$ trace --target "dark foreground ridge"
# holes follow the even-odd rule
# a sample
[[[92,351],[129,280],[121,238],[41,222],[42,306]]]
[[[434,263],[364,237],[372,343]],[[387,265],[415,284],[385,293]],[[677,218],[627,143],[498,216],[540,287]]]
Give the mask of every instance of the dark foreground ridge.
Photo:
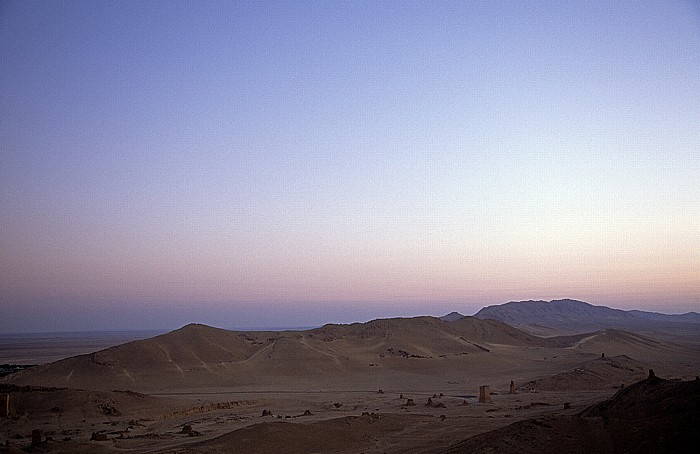
[[[663,380],[650,374],[648,378],[620,390],[611,398],[572,416],[549,416],[518,422],[504,428],[478,435],[463,441],[444,451],[444,454],[499,452],[504,453],[591,453],[686,453],[695,452],[700,444],[700,433],[697,429],[697,422],[700,417],[700,379],[684,382]]]

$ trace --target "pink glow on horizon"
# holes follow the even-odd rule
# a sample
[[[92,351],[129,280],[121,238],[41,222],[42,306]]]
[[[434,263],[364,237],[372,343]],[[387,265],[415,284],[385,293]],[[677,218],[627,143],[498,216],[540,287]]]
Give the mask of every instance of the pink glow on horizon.
[[[179,3],[176,7],[162,2],[5,2],[0,10],[0,308],[18,320],[61,318],[85,312],[98,319],[100,311],[140,323],[129,311],[149,309],[153,318],[177,310],[167,323],[179,323],[205,309],[214,321],[230,307],[237,317],[252,309],[251,325],[266,313],[318,310],[316,321],[466,310],[513,300],[571,298],[618,308],[700,312],[700,83],[697,64],[700,47],[697,8],[690,2],[648,2],[638,5],[596,0],[588,2],[414,2],[409,9],[396,2]]]

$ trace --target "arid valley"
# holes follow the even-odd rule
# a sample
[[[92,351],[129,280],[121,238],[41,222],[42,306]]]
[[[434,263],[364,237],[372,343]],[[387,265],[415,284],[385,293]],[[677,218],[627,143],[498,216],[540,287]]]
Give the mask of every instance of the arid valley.
[[[485,310],[473,317],[450,316],[385,319],[347,325],[329,325],[305,331],[235,332],[192,323],[173,332],[26,369],[1,378],[2,395],[9,396],[8,415],[0,419],[3,441],[2,452],[115,452],[196,453],[257,452],[262,453],[539,452],[683,452],[698,435],[690,428],[700,412],[700,332],[695,314],[650,320],[630,331],[618,328],[639,322],[632,313],[566,300],[540,304],[544,310],[568,312],[566,330],[541,315],[538,328],[561,333],[542,338],[531,333],[534,328],[526,323],[517,328],[485,316],[503,317]],[[572,323],[581,319],[580,310],[587,311],[586,323],[599,323],[601,329],[576,334]],[[496,306],[509,312],[532,302]]]
[[[0,453],[126,454],[499,453],[700,453],[700,76],[700,1],[254,0],[1,0],[0,5]]]

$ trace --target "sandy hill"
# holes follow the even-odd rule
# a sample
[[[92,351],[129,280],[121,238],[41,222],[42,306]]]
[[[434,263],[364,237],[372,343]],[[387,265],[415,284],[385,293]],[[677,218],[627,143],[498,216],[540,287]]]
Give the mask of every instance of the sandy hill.
[[[3,378],[2,382],[23,385],[56,386],[89,389],[129,389],[149,392],[198,387],[256,386],[267,377],[343,377],[353,372],[365,372],[369,366],[402,370],[416,365],[415,361],[488,353],[493,345],[536,346],[553,345],[550,341],[538,338],[496,321],[466,317],[450,322],[430,317],[373,320],[369,322],[346,325],[330,325],[306,331],[264,332],[235,332],[194,324],[154,338],[127,343],[90,354],[73,357],[20,372]]]
[[[505,323],[497,320],[483,320],[473,317],[464,317],[449,323],[451,327],[467,339],[474,339],[493,344],[524,346],[555,347],[556,345],[550,341],[524,332]]]
[[[538,335],[577,334],[611,328],[644,333],[652,332],[665,334],[669,336],[684,336],[697,337],[700,330],[700,314],[692,312],[680,315],[670,315],[641,311],[627,311],[589,304],[581,301],[564,299],[549,301],[522,301],[484,307],[475,316],[476,318],[497,320]]]
[[[469,438],[444,451],[444,454],[470,453],[474,452],[569,453],[605,453],[628,452],[661,453],[696,453],[700,438],[696,425],[700,414],[700,380],[685,382],[673,382],[651,377],[621,390],[608,400],[594,406],[575,416],[549,416],[518,422],[506,427]]]
[[[598,332],[548,338],[547,340],[559,346],[561,352],[574,352],[596,355],[597,358],[580,363],[575,368],[533,380],[523,385],[522,389],[531,389],[557,391],[605,389],[635,382],[643,378],[648,368],[655,364],[668,364],[672,362],[683,363],[681,362],[695,363],[698,356],[698,351],[688,347],[684,347],[661,340],[656,340],[646,336],[615,329],[606,329]]]
[[[604,353],[610,356],[621,355],[626,355],[636,358],[649,360],[663,358],[678,351],[678,345],[666,341],[653,339],[647,336],[615,329],[607,329],[596,332],[570,336],[553,337],[548,340],[566,348],[573,349],[582,352],[600,354]]]
[[[0,394],[8,393],[11,397],[10,404],[11,414],[30,419],[35,422],[46,420],[64,421],[65,425],[70,425],[70,420],[100,419],[118,418],[126,413],[130,418],[149,417],[158,417],[180,411],[185,408],[185,404],[167,399],[145,395],[131,391],[93,391],[65,388],[54,388],[10,385],[0,385]]]
[[[525,383],[519,388],[523,391],[555,391],[588,390],[617,388],[621,386],[636,382],[644,377],[648,368],[647,364],[636,361],[624,355],[613,357],[601,357],[582,363],[572,370],[545,377]]]

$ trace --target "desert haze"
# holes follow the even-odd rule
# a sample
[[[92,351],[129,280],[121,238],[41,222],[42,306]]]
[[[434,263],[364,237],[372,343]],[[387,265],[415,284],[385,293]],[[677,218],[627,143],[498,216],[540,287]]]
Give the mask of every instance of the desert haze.
[[[691,424],[700,414],[700,323],[695,313],[669,319],[659,314],[618,311],[613,318],[603,316],[612,309],[571,300],[547,302],[520,302],[485,308],[473,318],[454,313],[441,318],[427,317],[382,319],[346,325],[329,325],[305,331],[237,332],[194,323],[169,333],[33,367],[0,378],[6,413],[1,420],[5,452],[167,452],[171,453],[268,452],[292,453],[417,452],[560,452],[563,447],[569,452],[690,452],[699,439]],[[525,314],[531,314],[533,304],[538,308],[536,327]],[[597,322],[595,331],[576,330]],[[551,333],[549,337],[537,336],[533,331]],[[490,313],[509,322],[486,318]],[[604,315],[591,319],[592,311]]]

